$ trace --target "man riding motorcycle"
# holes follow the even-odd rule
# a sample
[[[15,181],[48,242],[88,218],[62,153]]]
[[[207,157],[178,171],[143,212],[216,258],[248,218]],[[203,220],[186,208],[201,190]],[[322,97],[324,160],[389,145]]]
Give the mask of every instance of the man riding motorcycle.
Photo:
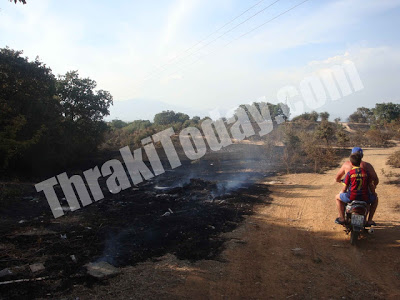
[[[371,204],[367,224],[367,226],[376,225],[373,219],[374,214],[378,205],[378,197],[376,196],[375,189],[378,183],[379,183],[379,179],[372,165],[367,162],[361,161],[359,167],[366,171],[370,179],[369,179],[373,188],[369,187],[370,193],[370,198],[367,202]],[[344,209],[346,201],[342,200],[346,200],[343,195],[341,199],[339,193],[336,197],[336,201],[339,213],[339,217],[334,221],[338,224],[343,224],[344,220]],[[341,183],[341,179],[344,174],[348,174],[353,168],[351,161],[346,161],[342,166],[337,175],[335,180]],[[358,147],[354,147],[352,150],[352,154],[359,154],[362,159],[363,153],[362,149]],[[342,188],[342,192],[346,190]],[[348,193],[351,191],[347,191],[347,195]]]
[[[360,167],[366,170],[370,175],[374,183],[375,187],[379,184],[379,179],[373,167],[370,163],[363,161],[361,161]],[[351,170],[352,166],[350,161],[346,161],[342,166],[338,172],[336,176],[336,182],[341,182],[342,177],[346,174]],[[363,150],[359,147],[354,147],[352,150],[351,154],[356,153],[360,153],[362,158],[363,158]]]

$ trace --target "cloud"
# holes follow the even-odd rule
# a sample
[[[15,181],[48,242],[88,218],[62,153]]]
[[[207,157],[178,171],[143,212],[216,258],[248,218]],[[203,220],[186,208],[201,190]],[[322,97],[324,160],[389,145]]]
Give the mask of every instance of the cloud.
[[[320,61],[315,60],[308,63],[310,66],[314,66],[330,64],[339,64],[343,63],[344,59],[348,58],[350,55],[351,54],[347,51],[342,55],[338,55],[331,57],[328,58],[324,60]]]
[[[159,100],[177,105],[184,103],[195,108],[229,107],[235,104],[246,102],[264,95],[270,100],[275,99],[277,91],[284,85],[297,84],[307,74],[340,62],[346,58],[354,61],[369,93],[364,99],[392,99],[398,85],[394,82],[400,65],[395,38],[382,42],[375,41],[379,38],[376,32],[368,32],[370,23],[386,18],[385,14],[400,5],[400,0],[310,1],[224,48],[226,43],[299,2],[295,0],[281,1],[271,10],[266,11],[178,65],[169,64],[164,72],[152,72],[188,47],[221,26],[250,5],[238,0],[213,1],[209,0],[175,0],[170,7],[163,2],[156,6],[140,2],[113,4],[111,13],[109,4],[102,4],[89,11],[87,7],[79,7],[78,14],[74,9],[79,1],[68,1],[52,2],[44,0],[25,5],[10,5],[0,12],[0,41],[3,46],[8,45],[15,49],[23,49],[31,59],[37,55],[58,74],[73,69],[79,69],[81,75],[96,79],[99,87],[110,91],[116,100],[138,98]],[[137,90],[137,84],[149,74],[157,74]],[[209,52],[214,52],[195,63],[191,63]],[[126,10],[130,12],[128,17],[122,16]],[[253,15],[261,6],[248,13]]]
[[[179,72],[185,76],[184,83],[172,82],[167,86],[161,82],[155,90],[156,82],[149,84],[147,89],[143,89],[143,94],[151,94],[153,98],[163,97],[166,101],[177,103],[183,99],[187,99],[197,106],[211,106],[215,105],[228,106],[232,103],[239,103],[248,99],[255,99],[260,96],[267,95],[269,99],[276,97],[275,93],[282,86],[300,81],[305,74],[312,73],[314,69],[322,68],[319,64],[328,65],[341,62],[343,58],[354,59],[363,73],[368,74],[374,64],[379,64],[375,67],[381,71],[381,77],[391,76],[391,72],[386,72],[386,64],[399,66],[392,49],[387,60],[383,60],[378,46],[371,55],[367,55],[367,47],[349,47],[348,44],[356,44],[361,42],[354,29],[368,30],[367,24],[372,19],[376,20],[377,16],[384,18],[381,14],[399,6],[400,1],[386,1],[356,0],[354,1],[329,1],[315,7],[306,4],[274,21],[257,31],[233,43],[228,47],[221,47],[214,53],[195,64],[184,67]],[[233,38],[283,11],[285,7],[280,7],[278,11],[271,11],[253,22],[252,27],[247,25],[236,32],[232,33]],[[310,54],[314,54],[318,58],[327,58],[319,60],[309,60]],[[370,42],[374,42],[375,35],[372,33]],[[379,58],[382,63],[373,60]],[[379,86],[370,84],[376,87],[379,91]],[[302,54],[307,50],[307,55]],[[332,53],[337,55],[328,56]]]
[[[356,108],[363,106],[368,107],[374,107],[377,102],[389,102],[400,103],[400,89],[396,81],[400,76],[399,64],[400,66],[400,48],[388,46],[372,47],[366,47],[354,46],[348,48],[343,55],[337,55],[322,60],[309,62],[304,68],[297,69],[297,80],[291,84],[298,88],[300,81],[304,78],[311,75],[320,76],[325,70],[336,65],[341,65],[349,61],[353,62],[361,79],[364,88],[349,95],[334,101],[329,101],[317,110],[321,111],[329,111],[333,117],[347,118],[349,114],[356,110]]]

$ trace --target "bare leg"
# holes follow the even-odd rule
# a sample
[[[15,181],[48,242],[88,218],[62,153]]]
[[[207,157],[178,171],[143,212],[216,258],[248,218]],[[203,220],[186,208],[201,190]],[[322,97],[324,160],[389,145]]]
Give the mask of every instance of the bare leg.
[[[340,194],[336,195],[336,198],[335,198],[338,211],[339,215],[339,219],[340,221],[344,221],[345,220],[344,215],[345,204],[340,200]]]
[[[377,198],[371,205],[369,214],[368,219],[368,223],[371,223],[373,219],[373,217],[375,213],[376,209],[378,205],[378,196]]]

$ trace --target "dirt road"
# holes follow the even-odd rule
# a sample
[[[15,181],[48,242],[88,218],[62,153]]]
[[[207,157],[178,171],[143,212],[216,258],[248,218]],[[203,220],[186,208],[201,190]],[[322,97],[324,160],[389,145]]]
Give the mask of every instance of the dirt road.
[[[387,171],[392,169],[385,164],[389,154],[399,149],[399,147],[387,149],[370,149],[365,151],[364,159],[374,165],[382,181],[377,190],[381,200],[374,220],[378,223],[374,234],[362,239],[357,247],[351,246],[341,226],[334,224],[336,214],[334,196],[340,188],[340,184],[333,182],[336,170],[332,170],[323,175],[303,174],[295,174],[280,177],[269,187],[272,191],[272,204],[265,206],[260,206],[255,214],[247,219],[242,227],[226,236],[232,238],[224,255],[227,263],[200,262],[186,274],[184,284],[175,289],[176,296],[192,298],[233,299],[400,299],[400,212],[399,203],[400,187],[388,184],[381,172],[382,167]]]
[[[224,234],[228,241],[220,261],[210,260],[202,260],[192,263],[180,260],[169,254],[155,260],[124,268],[121,275],[110,280],[109,284],[97,286],[93,289],[80,287],[75,289],[70,295],[82,299],[281,299],[400,299],[400,187],[389,183],[380,170],[384,168],[386,173],[393,168],[386,165],[387,156],[400,149],[399,145],[392,149],[366,149],[364,159],[374,165],[381,181],[377,189],[380,201],[375,220],[378,224],[373,235],[369,235],[361,240],[357,247],[351,246],[349,240],[341,226],[334,224],[336,213],[334,197],[341,187],[334,179],[337,170],[332,170],[322,175],[310,174],[296,174],[277,177],[258,185],[259,192],[253,196],[265,202],[257,207],[255,213],[246,219],[241,226],[232,232]],[[262,192],[264,184],[266,193]],[[268,188],[272,193],[268,194]]]

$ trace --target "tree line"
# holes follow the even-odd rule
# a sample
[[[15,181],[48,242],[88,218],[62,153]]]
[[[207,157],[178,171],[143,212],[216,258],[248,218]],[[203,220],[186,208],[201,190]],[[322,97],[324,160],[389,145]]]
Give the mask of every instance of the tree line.
[[[371,109],[363,107],[358,108],[354,113],[349,116],[349,122],[360,123],[371,124],[383,126],[395,123],[399,121],[400,117],[400,104],[396,104],[391,102],[387,103],[377,103],[374,108]]]
[[[24,175],[31,176],[42,175],[67,169],[76,166],[93,156],[98,149],[114,150],[127,145],[140,146],[142,139],[170,127],[177,133],[185,127],[200,127],[201,122],[205,119],[195,116],[191,118],[186,114],[168,110],[156,114],[153,123],[149,120],[136,120],[132,122],[127,122],[116,120],[106,123],[103,118],[109,114],[109,108],[113,102],[113,97],[109,92],[102,90],[96,90],[97,85],[95,81],[89,78],[80,78],[78,71],[70,71],[63,75],[55,76],[50,68],[38,59],[32,61],[23,56],[23,52],[7,48],[0,48],[0,175],[6,177]],[[280,105],[268,104],[273,119],[279,115],[287,119]]]
[[[186,113],[175,112],[171,110],[166,110],[155,115],[153,123],[149,120],[137,120],[130,122],[126,122],[116,119],[109,122],[110,129],[106,134],[105,142],[102,145],[102,149],[112,150],[116,150],[127,145],[140,148],[142,139],[161,131],[167,128],[172,127],[175,133],[179,133],[183,129],[189,127],[195,127],[201,130],[201,123],[209,117],[201,118],[198,116],[194,116],[191,118]],[[266,103],[273,121],[279,116],[283,120],[287,120],[289,115],[289,108],[283,104],[278,104]],[[228,123],[226,118],[222,118],[228,129],[232,126],[232,123]],[[250,122],[254,123],[253,126],[258,126],[251,115],[248,113]],[[261,103],[255,102],[253,104],[259,111]],[[247,111],[246,105],[240,105],[239,107]]]
[[[279,141],[283,144],[283,152],[281,155],[281,159],[288,172],[295,172],[302,169],[320,172],[327,168],[334,166],[337,162],[336,159],[340,157],[341,149],[350,148],[355,146],[370,147],[387,147],[392,145],[391,139],[400,139],[400,104],[388,103],[377,103],[373,109],[361,107],[349,116],[350,123],[346,124],[341,123],[340,118],[336,118],[333,123],[329,121],[330,114],[326,112],[318,113],[314,111],[309,113],[304,113],[294,118],[276,131],[271,137],[267,137],[266,144]]]
[[[96,82],[89,78],[81,78],[76,70],[56,77],[48,67],[38,59],[31,61],[22,56],[23,52],[3,47],[0,51],[0,171],[2,175],[25,172],[35,174],[39,174],[62,168],[74,163],[94,152],[103,140],[104,134],[108,128],[107,124],[103,121],[103,117],[109,114],[109,108],[113,101],[111,94],[103,90],[96,91]]]
[[[191,117],[184,113],[167,110],[156,114],[153,121],[147,120],[137,120],[130,122],[116,120],[106,123],[103,118],[109,114],[109,108],[113,102],[113,97],[109,92],[96,89],[97,85],[93,79],[80,77],[78,71],[70,71],[63,75],[55,76],[50,68],[38,59],[31,61],[24,57],[22,51],[17,51],[7,48],[1,48],[0,56],[0,175],[9,177],[13,174],[39,175],[68,169],[74,165],[78,166],[99,150],[115,150],[128,145],[140,148],[142,139],[170,127],[177,133],[185,127],[199,127],[204,119],[197,116]],[[388,138],[400,136],[400,105],[391,103],[379,103],[372,109],[360,107],[349,118],[351,122],[366,124],[367,129],[355,128],[356,134],[350,134],[340,122],[340,118],[330,123],[328,112],[311,112],[295,117],[289,122],[290,112],[286,105],[266,103],[273,121],[286,122],[276,137],[269,138],[275,143],[284,143],[287,158],[293,159],[305,153],[313,157],[315,166],[322,155],[332,145],[344,147],[354,145],[387,145]],[[260,108],[261,103],[253,103],[256,107]],[[225,119],[227,128],[232,125]],[[246,110],[244,104],[239,107]]]

